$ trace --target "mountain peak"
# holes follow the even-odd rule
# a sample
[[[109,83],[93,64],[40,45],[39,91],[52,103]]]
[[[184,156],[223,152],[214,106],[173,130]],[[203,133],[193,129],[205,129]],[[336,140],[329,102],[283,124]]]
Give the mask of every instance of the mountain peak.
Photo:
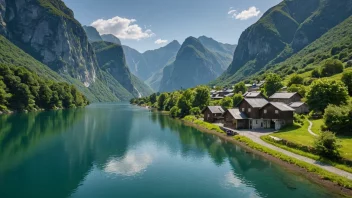
[[[110,42],[116,44],[121,45],[121,43],[120,39],[115,36],[116,35],[110,34],[105,34],[101,35],[102,39],[107,42]]]
[[[103,41],[103,40],[96,28],[95,28],[91,26],[83,26],[84,29],[88,38],[89,42],[90,42]]]

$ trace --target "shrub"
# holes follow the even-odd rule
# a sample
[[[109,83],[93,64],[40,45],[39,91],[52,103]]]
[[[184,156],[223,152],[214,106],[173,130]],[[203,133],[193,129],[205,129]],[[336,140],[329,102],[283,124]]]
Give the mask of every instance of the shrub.
[[[298,85],[294,84],[292,85],[288,88],[288,92],[295,92],[299,93],[302,97],[305,97],[306,93],[306,87],[303,85]]]
[[[315,78],[320,78],[321,76],[321,72],[319,68],[317,68],[313,70],[311,76]]]
[[[340,73],[342,73],[344,68],[343,63],[339,60],[335,60],[331,59],[326,61],[325,62],[321,71],[321,76],[326,77],[327,77]]]
[[[328,130],[339,133],[350,133],[352,128],[352,121],[351,117],[352,113],[352,110],[350,106],[342,106],[330,105],[325,109],[324,120],[325,124]]]
[[[341,147],[338,143],[337,139],[334,133],[328,131],[320,134],[314,143],[314,147],[318,155],[319,155],[322,157],[329,159],[338,159],[340,158],[340,154],[338,149]]]
[[[295,113],[294,116],[294,122],[300,125],[301,126],[303,126],[306,118],[304,115],[300,115]]]
[[[201,111],[199,107],[193,107],[190,111],[190,113],[191,115],[195,115],[196,116],[201,114]]]
[[[287,85],[289,87],[294,84],[303,84],[304,80],[304,78],[296,74],[297,75],[293,75],[290,79]]]
[[[350,61],[347,61],[346,66],[346,68],[352,67],[352,60],[348,60]]]
[[[348,73],[344,73],[341,80],[342,80],[343,83],[347,86],[349,94],[352,95],[352,72],[346,72]]]

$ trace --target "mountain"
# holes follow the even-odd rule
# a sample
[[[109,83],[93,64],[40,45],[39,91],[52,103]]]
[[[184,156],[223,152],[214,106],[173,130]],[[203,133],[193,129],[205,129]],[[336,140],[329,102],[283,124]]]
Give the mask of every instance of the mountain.
[[[202,84],[206,84],[213,80],[217,77],[221,75],[224,70],[223,66],[218,60],[216,55],[206,48],[204,46],[198,39],[193,37],[190,37],[185,40],[180,49],[176,57],[175,61],[164,68],[163,72],[163,76],[160,85],[160,91],[164,92],[176,90],[182,88],[188,88],[196,86]]]
[[[101,39],[102,37],[103,41],[110,42],[116,44],[121,45],[121,41],[115,36],[111,34],[103,34],[105,35],[101,35]]]
[[[139,77],[142,80],[146,80],[165,66],[169,61],[175,57],[177,53],[180,48],[180,44],[176,41],[172,41],[167,45],[158,49],[152,50],[147,51],[143,53],[141,53],[134,49],[124,45],[124,49],[126,56],[127,63],[132,73]]]
[[[112,101],[127,100],[134,95],[126,90],[111,74],[103,70],[99,67],[95,53],[93,48],[89,42],[85,31],[79,22],[75,19],[72,11],[60,0],[16,0],[8,1],[0,0],[0,31],[1,35],[0,60],[7,65],[12,66],[24,66],[31,71],[36,73],[44,78],[59,81],[64,81],[75,85],[91,102],[104,101]],[[134,79],[140,87],[144,88],[139,84],[138,80]],[[9,49],[13,50],[9,54]]]
[[[352,0],[341,0],[337,1],[331,0],[285,0],[267,11],[257,22],[245,30],[240,37],[237,47],[235,51],[233,61],[225,73],[218,79],[211,84],[230,84],[244,79],[251,75],[253,75],[263,69],[284,61],[304,48],[319,38],[331,29],[345,20],[352,14]]]
[[[89,42],[90,42],[93,43],[91,42],[103,41],[103,39],[100,35],[99,33],[94,27],[90,26],[83,26],[84,29],[87,35]]]

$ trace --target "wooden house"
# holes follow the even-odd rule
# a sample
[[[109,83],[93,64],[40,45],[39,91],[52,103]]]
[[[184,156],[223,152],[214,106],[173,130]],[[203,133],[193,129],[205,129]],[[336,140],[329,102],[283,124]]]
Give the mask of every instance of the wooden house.
[[[249,121],[247,116],[242,112],[238,109],[228,109],[224,114],[224,126],[229,128],[238,129],[247,129],[249,126]]]
[[[268,125],[267,123],[268,121],[263,122],[265,121],[262,118],[261,120],[260,109],[263,107],[267,104],[269,103],[266,99],[260,98],[244,98],[240,104],[238,105],[239,109],[239,111],[245,114],[249,119],[249,129],[266,128],[270,128],[270,121]]]
[[[284,103],[280,102],[271,102],[263,106],[260,110],[260,116],[264,121],[264,128],[274,128],[278,130],[284,126],[286,125],[293,124],[293,117],[295,110],[289,106]],[[267,125],[270,124],[270,126]]]
[[[211,123],[218,122],[222,122],[224,118],[223,116],[224,112],[225,112],[221,106],[207,106],[202,112],[204,116],[204,121]]]
[[[294,93],[290,93],[286,92],[287,93],[276,93],[269,97],[269,101],[272,102],[281,102],[286,104],[290,104],[296,102],[301,102],[302,98],[303,97],[299,94],[295,92]]]
[[[290,106],[290,107],[296,110],[294,111],[299,114],[305,114],[309,113],[310,109],[309,111],[309,107],[306,103],[302,102],[294,102],[288,105]]]
[[[247,92],[244,94],[243,95],[244,98],[265,98],[263,94],[261,92],[257,91],[252,91],[254,92]]]

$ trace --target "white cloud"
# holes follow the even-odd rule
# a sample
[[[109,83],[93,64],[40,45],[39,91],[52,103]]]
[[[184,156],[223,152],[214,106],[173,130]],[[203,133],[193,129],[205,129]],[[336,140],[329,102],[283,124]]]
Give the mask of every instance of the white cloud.
[[[249,19],[253,17],[256,17],[260,15],[261,11],[254,6],[251,7],[247,9],[249,10],[244,10],[239,13],[235,10],[233,10],[233,9],[228,12],[228,15],[231,15],[231,17],[239,20],[245,20]]]
[[[169,41],[167,40],[157,39],[155,42],[155,44],[162,45],[160,44],[165,44]]]
[[[96,28],[100,34],[112,34],[121,39],[127,39],[138,40],[146,38],[149,38],[155,35],[150,29],[146,29],[144,30],[137,24],[135,19],[128,19],[117,16],[107,20],[101,19],[95,21],[90,25]]]

